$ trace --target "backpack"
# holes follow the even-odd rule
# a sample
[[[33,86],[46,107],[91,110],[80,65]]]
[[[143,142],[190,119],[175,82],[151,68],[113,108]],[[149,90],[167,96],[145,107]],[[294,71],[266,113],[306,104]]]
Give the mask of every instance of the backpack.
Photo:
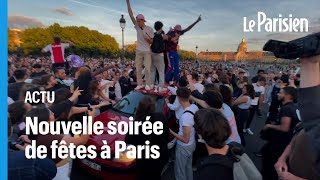
[[[234,180],[262,180],[262,177],[260,173],[252,161],[248,156],[246,153],[244,153],[242,148],[238,147],[237,147],[236,143],[233,142],[229,144],[230,149],[229,150],[231,153],[231,158],[233,159],[234,163],[233,170]]]
[[[158,33],[160,32],[155,32],[154,35],[153,42],[151,46],[151,51],[154,53],[163,53],[165,50],[165,44],[162,34],[163,36],[164,32]]]

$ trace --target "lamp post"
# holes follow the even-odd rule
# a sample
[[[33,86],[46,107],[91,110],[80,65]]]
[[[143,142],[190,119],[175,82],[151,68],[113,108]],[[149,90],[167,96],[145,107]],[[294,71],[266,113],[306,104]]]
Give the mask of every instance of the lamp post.
[[[119,19],[121,30],[122,28],[122,54],[121,59],[123,62],[124,58],[124,32],[126,21],[124,18],[124,16],[122,13],[120,20]]]

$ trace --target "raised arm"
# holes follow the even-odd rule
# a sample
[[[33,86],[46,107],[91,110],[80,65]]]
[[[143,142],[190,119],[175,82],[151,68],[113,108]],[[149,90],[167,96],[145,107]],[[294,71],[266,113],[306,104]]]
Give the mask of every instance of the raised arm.
[[[188,27],[182,31],[184,33],[192,29],[197,23],[201,21],[201,14],[196,21]]]
[[[128,12],[131,19],[134,25],[136,25],[136,20],[133,14],[130,2],[130,0],[126,0],[127,4]]]
[[[70,46],[75,46],[75,44],[71,41],[67,41],[67,42],[69,45]]]

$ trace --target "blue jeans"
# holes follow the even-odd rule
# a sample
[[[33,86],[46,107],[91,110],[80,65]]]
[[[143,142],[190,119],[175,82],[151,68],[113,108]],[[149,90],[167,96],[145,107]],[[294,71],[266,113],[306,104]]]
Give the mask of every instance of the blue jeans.
[[[8,179],[17,180],[32,180],[39,179],[43,180],[52,179],[56,176],[57,170],[55,163],[50,159],[47,158],[43,159],[35,158],[37,159],[27,159],[25,156],[25,152],[23,151],[12,151],[10,150],[8,154]]]
[[[169,56],[171,68],[168,68],[167,72],[166,73],[166,81],[171,81],[172,79],[172,75],[173,73],[174,79],[177,82],[179,79],[179,56],[177,52],[169,52]]]

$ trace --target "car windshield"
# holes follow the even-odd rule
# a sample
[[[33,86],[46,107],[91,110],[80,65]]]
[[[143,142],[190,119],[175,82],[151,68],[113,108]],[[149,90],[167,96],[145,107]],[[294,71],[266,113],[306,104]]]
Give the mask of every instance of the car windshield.
[[[163,112],[164,98],[163,96],[156,95],[146,94],[139,92],[131,92],[126,96],[122,98],[119,102],[114,105],[113,109],[119,112],[124,113],[131,115],[134,115],[137,109],[139,103],[142,98],[146,95],[148,95],[155,99],[156,103],[156,112]]]

